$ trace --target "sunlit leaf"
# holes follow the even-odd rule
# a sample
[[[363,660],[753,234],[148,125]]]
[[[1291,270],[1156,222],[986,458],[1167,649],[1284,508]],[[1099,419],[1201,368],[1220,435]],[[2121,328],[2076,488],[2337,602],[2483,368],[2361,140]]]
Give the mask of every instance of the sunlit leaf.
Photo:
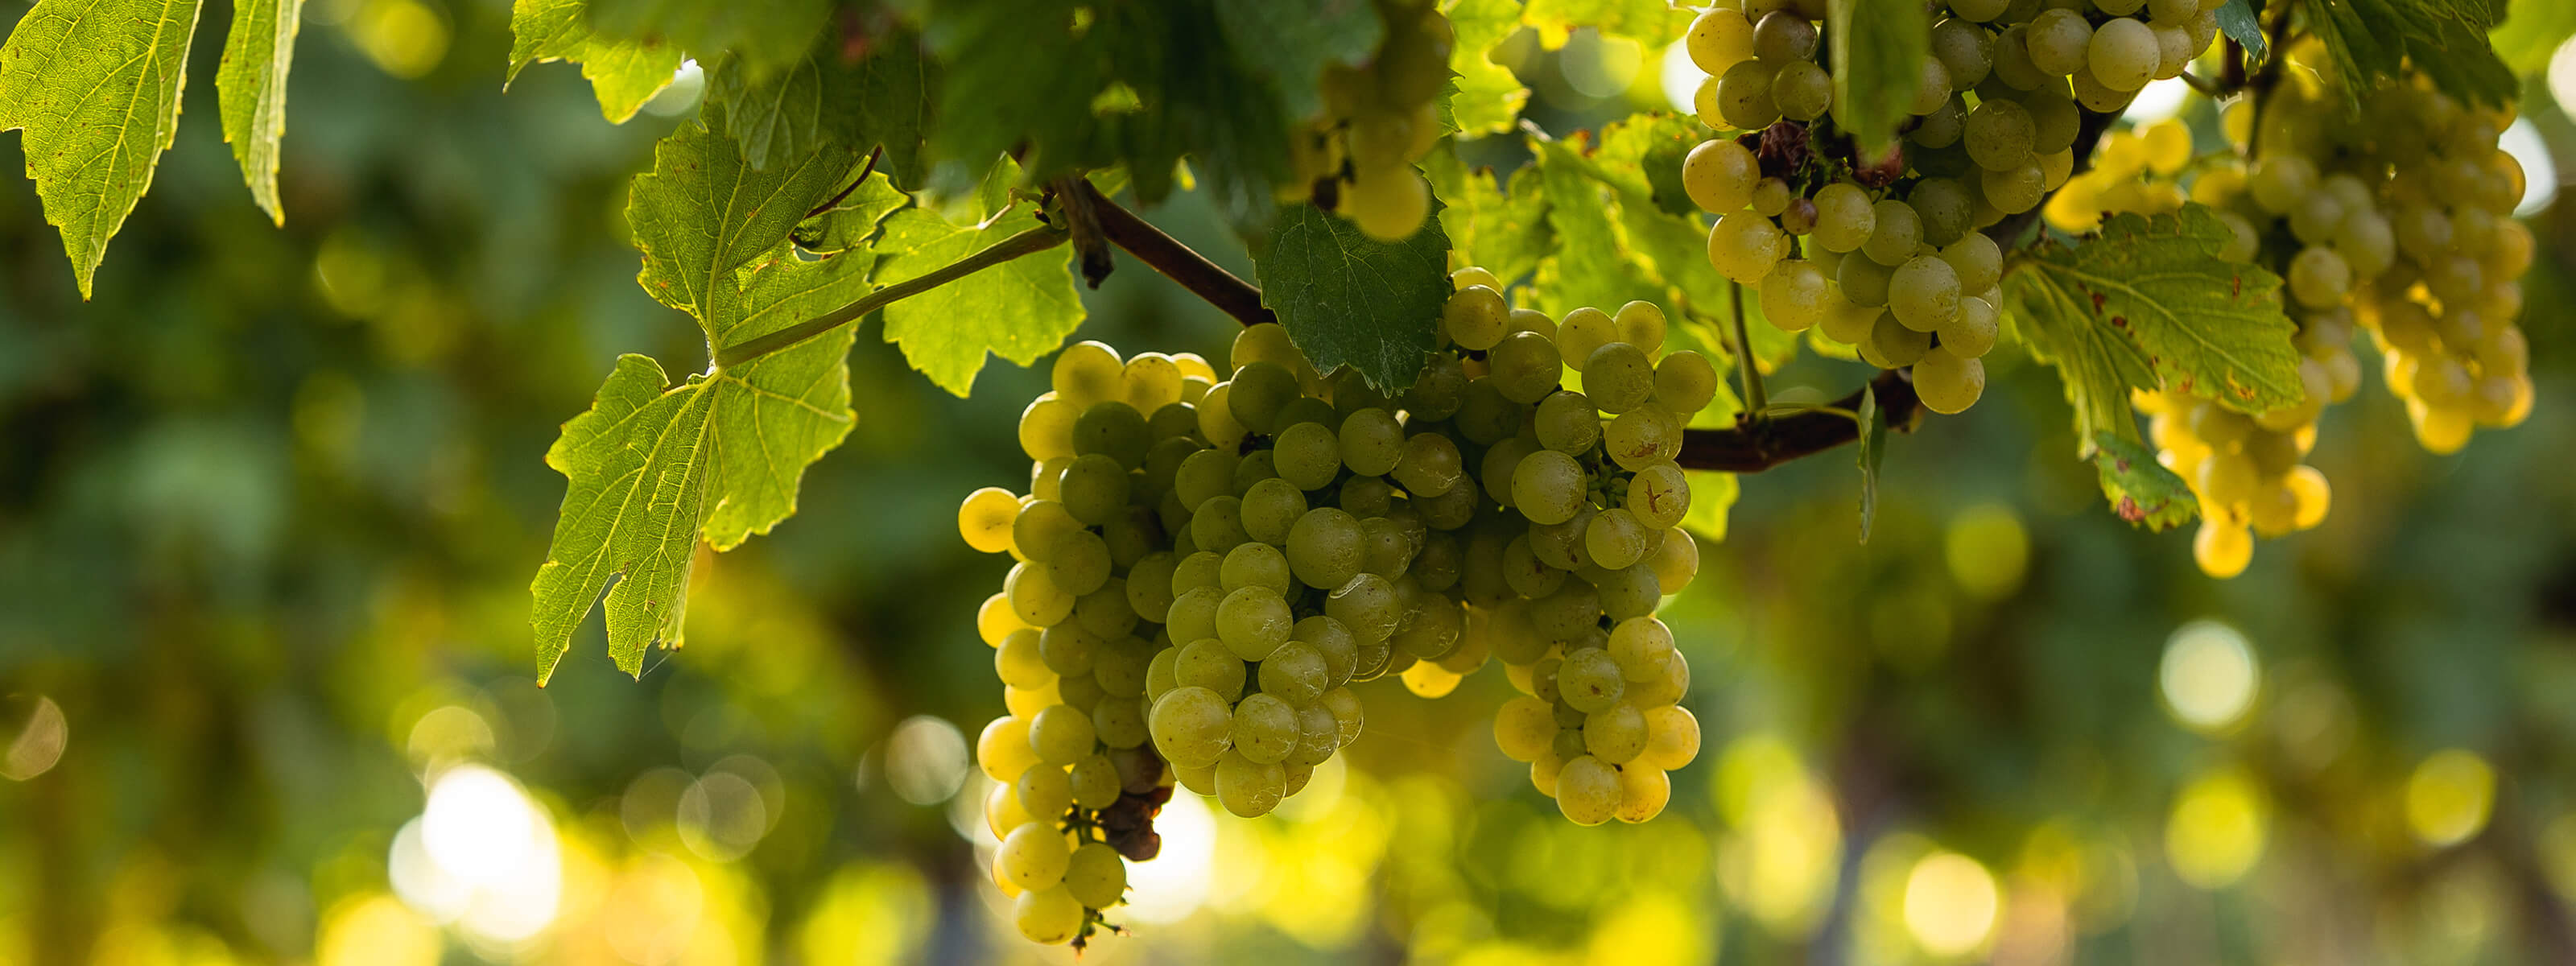
[[[1055,350],[1085,317],[1070,267],[1070,247],[1014,259],[895,303],[884,309],[885,340],[899,344],[909,363],[941,387],[961,397],[968,394],[989,353],[1024,366]],[[958,220],[920,207],[902,211],[885,220],[883,248],[904,253],[887,259],[876,276],[880,286],[896,283],[946,266],[1039,224],[1032,202],[1014,201],[1006,189],[1019,180],[1020,170],[1006,157],[989,172],[982,188]]]
[[[587,20],[587,0],[515,0],[512,15],[513,43],[504,87],[529,64],[544,61],[567,61],[579,64],[584,77],[590,81],[604,117],[615,124],[631,118],[646,101],[671,83],[684,57],[681,48],[663,39],[621,40],[595,34]]]
[[[23,153],[49,223],[58,227],[83,299],[90,297],[93,277],[108,244],[151,183],[158,158],[174,139],[188,52],[199,11],[197,0],[38,0],[0,47],[0,131],[24,128]]]
[[[2197,499],[2182,479],[2159,462],[2148,448],[2136,441],[2106,431],[2093,437],[2097,450],[2093,457],[2104,494],[2117,516],[2151,531],[2160,531],[2186,523],[2198,512]]]
[[[1410,386],[1434,345],[1433,330],[1444,302],[1453,290],[1447,275],[1449,242],[1435,213],[1410,239],[1392,244],[1367,237],[1352,221],[1305,204],[1283,207],[1268,248],[1255,258],[1264,304],[1275,312],[1297,346],[1323,372],[1349,364],[1382,390],[1393,391]]]
[[[2065,323],[2103,328],[2136,344],[2165,386],[2213,399],[2233,409],[2254,413],[2298,403],[2304,395],[2298,373],[2299,353],[2290,341],[2297,328],[2282,312],[2279,277],[2260,267],[2218,257],[2230,234],[2210,211],[2195,203],[2176,214],[2147,217],[2125,213],[2106,221],[2098,235],[2069,244],[2045,240],[2028,252],[2018,271],[2055,290],[2051,297],[2024,304],[2029,309],[2073,310],[2080,318]]]
[[[236,0],[217,83],[222,127],[257,205],[282,226],[284,217],[277,193],[280,142],[285,130],[287,81],[303,0]]]

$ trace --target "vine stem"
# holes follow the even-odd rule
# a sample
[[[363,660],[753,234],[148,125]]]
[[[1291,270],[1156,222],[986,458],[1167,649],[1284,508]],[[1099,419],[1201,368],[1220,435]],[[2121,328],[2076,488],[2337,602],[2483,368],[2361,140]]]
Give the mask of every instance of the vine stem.
[[[1768,406],[1766,391],[1754,357],[1750,350],[1744,307],[1743,285],[1730,281],[1731,332],[1744,394],[1744,422],[1760,423]]]
[[[733,367],[791,347],[855,321],[887,305],[921,293],[989,267],[1063,244],[1070,234],[1062,229],[1044,225],[1027,229],[939,269],[876,290],[836,310],[798,324],[719,349],[715,354],[714,365],[717,370]]]
[[[1100,193],[1087,179],[1078,179],[1073,190],[1086,200],[1105,237],[1113,244],[1246,326],[1277,322],[1275,314],[1263,304],[1261,291]]]

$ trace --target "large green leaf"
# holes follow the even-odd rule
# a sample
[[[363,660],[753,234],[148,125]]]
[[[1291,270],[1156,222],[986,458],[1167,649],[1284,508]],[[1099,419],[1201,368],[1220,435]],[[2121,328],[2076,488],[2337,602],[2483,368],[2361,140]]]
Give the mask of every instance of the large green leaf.
[[[1460,265],[1483,266],[1507,284],[1527,276],[1553,247],[1553,235],[1547,221],[1547,200],[1542,188],[1542,178],[1534,174],[1513,178],[1508,189],[1501,186],[1491,168],[1468,171],[1452,147],[1442,145],[1425,158],[1423,165],[1437,194],[1445,203],[1438,216]]]
[[[1914,0],[1827,0],[1827,30],[1830,66],[1834,85],[1834,119],[1865,146],[1875,148],[1892,142],[1920,83],[1919,67],[1929,50],[1929,20],[1925,5]]]
[[[833,144],[767,171],[752,170],[733,139],[702,125],[684,125],[657,145],[653,170],[633,179],[627,215],[643,263],[637,281],[660,302],[699,317],[712,338],[719,334],[711,315],[717,292],[735,288],[731,273],[776,248],[817,204],[825,202],[858,162],[858,154],[846,144]]]
[[[835,42],[864,35],[859,25],[885,20],[874,4],[861,0],[846,5],[851,15],[838,30],[830,17],[838,5],[832,0],[591,0],[588,20],[602,38],[660,41],[710,63],[723,54],[743,61],[756,81],[792,66],[812,48],[818,35],[829,34]]]
[[[83,299],[91,294],[93,277],[109,242],[150,184],[159,155],[170,146],[175,135],[188,52],[199,11],[197,0],[38,0],[0,47],[0,131],[24,128],[23,153],[49,222],[58,227]]]
[[[2279,277],[2257,266],[2219,258],[2230,232],[2208,209],[2195,203],[2172,215],[2121,214],[2104,224],[2099,234],[2070,245],[2046,241],[2029,251],[2025,268],[2065,293],[2050,304],[2075,306],[2083,324],[2106,328],[2135,342],[2165,385],[2211,399],[2251,414],[2296,404],[2304,397],[2298,370],[2300,355],[2291,342],[2296,326],[2282,313]]]
[[[284,216],[277,194],[278,148],[284,132],[287,83],[294,41],[299,31],[302,0],[236,0],[217,82],[222,126],[257,204],[280,226]]]
[[[2537,72],[2546,67],[2557,49],[2576,33],[2576,4],[2558,0],[2514,0],[2507,18],[2490,32],[2490,42],[2499,56],[2511,70],[2524,75]]]
[[[717,115],[756,170],[766,170],[815,153],[828,144],[863,150],[881,146],[885,152],[879,167],[902,186],[919,186],[923,170],[922,145],[931,124],[930,109],[936,95],[937,65],[922,54],[918,37],[904,30],[874,38],[864,51],[854,52],[837,37],[827,36],[799,62],[758,79],[742,59],[727,57],[708,77],[707,99],[724,107]]]
[[[2501,11],[2487,0],[2319,0],[2301,5],[2308,14],[2306,25],[2323,41],[2347,97],[2355,97],[2384,80],[2407,80],[2411,71],[2419,71],[2439,89],[2465,101],[2497,106],[2512,101],[2519,93],[2518,79],[2489,43],[2488,33]]]
[[[2008,271],[2003,283],[2006,317],[2014,333],[2036,359],[2055,368],[2072,409],[2080,453],[2090,454],[2096,438],[2105,433],[2127,440],[2137,440],[2136,422],[2130,411],[2129,389],[2158,387],[2153,365],[2144,351],[2123,333],[2094,319],[2087,299],[2023,261]]]
[[[1215,0],[1216,21],[1228,46],[1242,54],[1244,68],[1266,79],[1278,93],[1278,102],[1288,117],[1296,120],[1320,115],[1323,107],[1318,81],[1327,65],[1355,66],[1366,62],[1381,44],[1385,30],[1374,5],[1366,0],[1326,0],[1310,3],[1280,3],[1275,0]]]
[[[1372,384],[1390,393],[1410,386],[1434,345],[1433,327],[1452,288],[1447,276],[1448,240],[1436,216],[1404,242],[1390,243],[1370,238],[1349,220],[1305,204],[1283,208],[1268,247],[1254,261],[1265,305],[1274,311],[1294,342],[1321,371],[1329,372],[1345,364],[1355,368]]]
[[[1688,8],[1662,0],[1530,0],[1522,14],[1522,21],[1539,32],[1544,43],[1551,48],[1561,45],[1574,29],[1591,26],[1604,36],[1636,41],[1650,51],[1681,36],[1694,14]]]
[[[2097,450],[2093,458],[2106,499],[2121,518],[2151,531],[2161,531],[2188,522],[2198,510],[2197,499],[2181,478],[2157,461],[2142,443],[2105,432],[2093,437]]]
[[[898,343],[910,364],[951,393],[966,397],[989,352],[1024,367],[1057,348],[1086,316],[1069,266],[1073,253],[1069,250],[1014,259],[889,305],[884,311],[886,341]],[[1021,170],[1006,157],[989,171],[981,189],[955,218],[922,208],[902,210],[886,220],[881,248],[904,253],[887,259],[874,281],[887,286],[934,271],[1039,224],[1034,203],[1013,199],[1008,188],[1020,180]]]
[[[1465,137],[1508,131],[1531,93],[1511,70],[1491,60],[1491,50],[1519,28],[1522,12],[1519,0],[1443,0],[1442,9],[1451,22],[1454,41],[1449,65],[1458,76],[1448,99],[1456,129]]]
[[[591,81],[604,118],[619,124],[633,116],[642,104],[671,83],[683,59],[682,48],[664,39],[622,40],[594,33],[589,21],[587,0],[515,0],[512,15],[513,43],[504,87],[529,64],[542,61],[567,61],[579,64],[583,76]]]
[[[531,585],[540,682],[549,677],[603,589],[610,587],[605,601],[609,653],[619,668],[635,675],[652,644],[680,645],[691,564],[701,530],[720,550],[792,513],[801,468],[843,439],[856,417],[849,411],[846,357],[853,331],[847,328],[713,375],[695,375],[670,386],[661,367],[647,356],[624,355],[597,395],[592,409],[568,423],[547,456],[548,465],[567,477],[567,491],[545,561]]]

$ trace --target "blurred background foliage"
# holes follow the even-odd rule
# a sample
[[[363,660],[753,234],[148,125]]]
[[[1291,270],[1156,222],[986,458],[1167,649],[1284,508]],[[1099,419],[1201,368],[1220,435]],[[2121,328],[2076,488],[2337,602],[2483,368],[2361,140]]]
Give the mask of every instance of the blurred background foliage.
[[[1026,483],[1012,424],[1041,374],[988,367],[971,401],[946,396],[871,337],[853,354],[856,433],[809,474],[801,512],[774,535],[701,568],[689,648],[655,657],[639,683],[610,667],[594,623],[548,690],[533,687],[525,589],[563,489],[540,455],[621,350],[696,366],[692,328],[637,290],[622,217],[626,179],[694,105],[688,79],[624,127],[604,126],[574,70],[547,66],[500,91],[508,12],[490,1],[314,0],[298,59],[281,231],[262,221],[211,124],[215,44],[198,45],[179,141],[84,305],[23,180],[0,182],[0,962],[421,964],[490,961],[668,964],[1062,961],[1011,938],[983,869],[989,845],[965,738],[1000,705],[971,617],[1005,563],[969,552],[949,522],[969,488]],[[1164,857],[1138,868],[1133,937],[1099,944],[1099,963],[1342,960],[1472,963],[2508,963],[2576,958],[2576,348],[2567,323],[2576,226],[2531,158],[2576,150],[2576,57],[2546,0],[2519,3],[2503,47],[2530,71],[2521,132],[2542,259],[2525,312],[2541,399],[2534,419],[2445,459],[2422,454],[2384,393],[2329,413],[2317,457],[2339,492],[2324,528],[2264,546],[2241,580],[2200,578],[2183,534],[2138,534],[2104,512],[2049,373],[1999,364],[1993,402],[1894,442],[1872,541],[1855,544],[1858,473],[1832,453],[1746,481],[1729,536],[1671,611],[1710,740],[1662,818],[1641,827],[1572,828],[1491,745],[1489,715],[1508,687],[1490,670],[1438,703],[1373,683],[1368,734],[1275,817],[1240,822],[1184,796],[1163,816]],[[1501,51],[1535,90],[1526,119],[1559,133],[1665,100],[1664,57],[1581,33],[1551,52],[1525,31]],[[1095,293],[1082,334],[1131,350],[1223,352],[1229,322],[1130,263]],[[1184,195],[1152,214],[1187,242],[1247,269],[1204,201]],[[1779,379],[1836,395],[1862,378],[1854,364],[1806,360]],[[1509,166],[1516,142],[1497,138],[1470,157]]]

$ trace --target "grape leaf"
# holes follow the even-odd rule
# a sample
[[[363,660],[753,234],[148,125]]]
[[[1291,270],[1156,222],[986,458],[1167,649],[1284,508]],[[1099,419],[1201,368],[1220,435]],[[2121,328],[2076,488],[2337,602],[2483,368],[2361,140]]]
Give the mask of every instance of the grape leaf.
[[[1543,44],[1551,49],[1560,47],[1577,27],[1592,27],[1605,37],[1624,38],[1638,42],[1650,52],[1681,36],[1695,13],[1665,0],[1530,0],[1522,14],[1521,21],[1539,32]]]
[[[190,42],[199,12],[198,0],[38,0],[0,46],[0,132],[23,127],[26,170],[36,186],[48,222],[58,227],[83,300],[91,296],[93,277],[108,244],[151,183],[159,155],[173,144]]]
[[[964,398],[990,352],[1023,367],[1057,348],[1085,317],[1070,267],[1070,247],[1062,252],[1021,257],[894,303],[883,311],[886,341],[898,343],[910,364],[943,388]],[[993,167],[958,222],[930,209],[909,208],[886,219],[882,249],[903,253],[885,260],[874,280],[882,287],[944,267],[1039,223],[1032,203],[1013,201],[1007,188],[1021,180],[1020,168],[1006,157]]]
[[[2130,414],[2129,389],[2158,387],[2157,377],[2146,353],[2123,333],[2105,324],[2096,324],[2081,296],[2031,267],[2029,262],[2018,262],[2007,272],[2003,285],[2007,322],[2018,340],[2028,347],[2036,360],[2055,367],[2073,412],[2080,455],[2090,455],[2095,437],[2107,433],[2126,440],[2138,439],[2135,420]]]
[[[2153,531],[2162,531],[2188,522],[2198,511],[2197,499],[2182,479],[2160,463],[2147,448],[2136,441],[2107,432],[2092,437],[2097,450],[2092,458],[2099,474],[2101,487],[2116,514],[2126,521]]]
[[[683,59],[682,48],[663,39],[623,41],[594,33],[588,21],[586,0],[515,0],[512,15],[513,42],[504,88],[529,64],[544,61],[563,61],[579,63],[583,76],[591,82],[605,120],[619,124],[632,117],[642,104],[672,82]]]
[[[2490,43],[2504,63],[2517,74],[2529,74],[2545,68],[2556,50],[2576,33],[2576,5],[2557,0],[2518,0],[2512,7],[2510,15],[2489,33]]]
[[[725,54],[744,62],[752,80],[762,80],[793,65],[811,49],[818,34],[830,33],[837,40],[841,31],[827,31],[835,2],[829,0],[590,0],[588,22],[603,37],[635,41],[656,40],[709,62]],[[853,3],[851,12],[852,22],[869,20],[875,3]]]
[[[1242,55],[1244,67],[1267,81],[1278,93],[1278,102],[1286,117],[1301,119],[1319,116],[1324,107],[1318,82],[1327,65],[1357,66],[1368,61],[1382,43],[1385,29],[1373,4],[1361,0],[1331,0],[1314,3],[1279,3],[1274,0],[1215,0],[1215,19],[1226,42]]]
[[[1446,102],[1453,119],[1453,129],[1471,137],[1508,130],[1531,94],[1512,71],[1490,59],[1491,50],[1519,28],[1522,13],[1517,0],[1443,0],[1442,9],[1451,22],[1454,37],[1449,66],[1458,75]]]
[[[792,235],[797,248],[809,253],[829,254],[863,246],[875,238],[884,218],[913,201],[910,195],[894,187],[886,174],[881,170],[868,173],[863,183],[852,188],[833,206],[798,225]],[[892,255],[896,252],[877,250],[878,255]]]
[[[885,152],[879,167],[901,186],[916,187],[921,183],[923,140],[932,122],[929,112],[937,87],[937,65],[923,56],[917,35],[898,30],[871,39],[865,50],[853,53],[837,36],[827,36],[800,61],[757,80],[741,58],[728,56],[708,75],[707,101],[721,105],[724,130],[740,142],[753,170],[765,170],[814,153],[828,143],[863,151],[881,146]]]
[[[2259,18],[2248,0],[2226,0],[2215,12],[2215,22],[2223,33],[2243,47],[2251,60],[2258,61],[2268,56],[2268,40],[2263,31]]]
[[[1558,319],[1580,306],[1612,311],[1629,301],[1641,299],[1668,306],[1674,302],[1671,291],[1646,257],[1632,248],[1619,224],[1620,204],[1618,188],[1598,177],[1580,153],[1580,141],[1543,141],[1533,144],[1539,156],[1534,169],[1517,174],[1516,178],[1538,177],[1547,203],[1547,220],[1554,237],[1554,251],[1537,265],[1531,297],[1535,307]]]
[[[2138,344],[2162,383],[2252,414],[2298,403],[2304,396],[2298,373],[2299,353],[2290,341],[2296,327],[2281,310],[2279,278],[2260,267],[2219,258],[2230,232],[2207,208],[2193,203],[2176,214],[2147,217],[2124,213],[2104,223],[2099,234],[2071,245],[2050,241],[2032,248],[2024,265],[2066,293],[2055,305],[2074,305],[2084,324],[2108,328]]]
[[[640,675],[642,656],[652,644],[680,645],[692,557],[702,528],[719,550],[737,543],[749,532],[763,532],[792,510],[800,469],[841,440],[856,417],[849,411],[846,354],[854,336],[846,326],[817,339],[712,375],[694,374],[670,386],[660,365],[646,355],[622,355],[589,410],[565,425],[546,462],[567,478],[567,489],[547,556],[531,586],[540,683],[548,679],[603,588],[609,588],[605,602],[610,655],[620,669]]]
[[[2358,105],[2358,95],[2384,80],[2404,80],[2410,67],[2428,77],[2436,88],[2470,103],[2504,105],[2519,95],[2519,80],[2489,44],[2487,32],[2501,12],[2484,0],[2335,0],[2307,5],[2310,29],[2323,41],[2350,104]]]
[[[1349,220],[1305,204],[1283,207],[1267,249],[1256,255],[1255,266],[1265,305],[1274,311],[1292,339],[1320,371],[1328,372],[1347,364],[1355,368],[1373,385],[1390,394],[1410,386],[1434,345],[1433,327],[1452,288],[1447,276],[1448,239],[1437,216],[1404,242],[1386,243],[1366,236]]]
[[[1539,176],[1513,177],[1506,189],[1489,167],[1468,171],[1452,146],[1443,145],[1426,157],[1423,165],[1436,193],[1446,204],[1439,214],[1442,228],[1451,241],[1458,265],[1483,266],[1507,285],[1528,275],[1553,246],[1553,235],[1547,221],[1547,202]]]
[[[217,82],[221,121],[226,141],[230,143],[257,205],[282,227],[283,214],[277,193],[279,146],[284,132],[287,83],[293,44],[299,30],[302,0],[236,0]]]
[[[1920,83],[1918,67],[1929,52],[1929,18],[1924,5],[1912,0],[1827,0],[1827,30],[1834,95],[1834,119],[1866,147],[1875,148],[1891,144]]]
[[[810,206],[823,202],[849,175],[858,157],[847,145],[831,145],[767,172],[753,170],[741,155],[737,142],[715,130],[723,124],[718,110],[709,116],[712,127],[687,123],[656,145],[654,169],[632,181],[627,217],[644,261],[637,280],[656,300],[698,316],[712,337],[718,334],[710,319],[717,291],[733,287],[732,272],[777,247],[806,216]]]
[[[1878,405],[1873,384],[1864,387],[1855,419],[1859,426],[1857,464],[1861,474],[1858,542],[1866,544],[1873,529],[1881,466],[1883,462],[1888,427],[1886,414]]]

